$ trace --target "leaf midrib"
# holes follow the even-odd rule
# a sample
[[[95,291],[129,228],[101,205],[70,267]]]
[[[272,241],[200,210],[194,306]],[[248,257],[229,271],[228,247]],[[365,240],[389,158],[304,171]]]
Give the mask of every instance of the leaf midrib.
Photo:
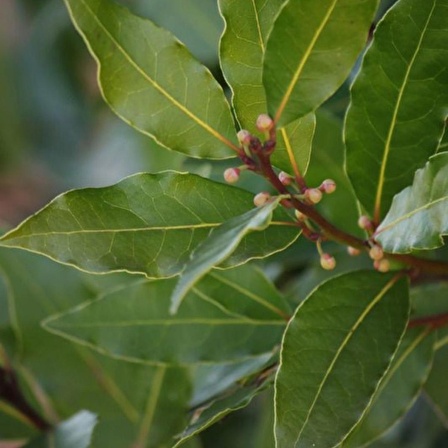
[[[171,95],[157,82],[148,75],[130,56],[117,40],[116,40],[97,16],[84,0],[80,0],[83,5],[93,19],[130,64],[134,69],[170,102],[186,115],[214,137],[219,140],[231,149],[238,151],[238,148],[229,140],[193,113],[178,101]],[[76,22],[74,15],[71,13],[74,22]]]
[[[437,203],[442,202],[448,200],[448,195],[439,198],[435,200],[429,202],[424,205],[413,210],[403,215],[391,222],[387,225],[383,227],[378,229],[378,230],[375,234],[377,235],[399,224],[399,223],[411,218],[415,215],[431,207],[436,205]]]
[[[168,319],[158,319],[136,320],[112,322],[107,322],[103,321],[90,323],[86,322],[80,323],[59,323],[54,327],[59,329],[68,328],[92,328],[109,327],[113,328],[120,327],[153,326],[160,325],[167,326],[190,325],[228,325],[265,326],[285,326],[284,321],[276,320],[257,320],[249,318],[236,319],[228,318],[212,318],[208,319],[204,318],[193,318],[172,320]]]
[[[384,296],[394,285],[398,281],[398,276],[396,276],[387,283],[368,305],[353,325],[335,354],[319,386],[313,401],[310,407],[305,420],[294,444],[296,448],[303,432],[306,427],[312,413],[317,402],[320,397],[323,388],[327,380],[339,358],[339,357],[350,341],[366,317]]]
[[[378,223],[381,218],[381,204],[385,181],[385,173],[391,147],[391,143],[395,128],[398,114],[401,104],[404,92],[408,84],[409,77],[417,56],[421,48],[422,43],[428,28],[428,26],[435,8],[436,2],[434,0],[433,5],[420,37],[420,38],[407,69],[402,83],[400,87],[399,94],[394,109],[390,125],[388,131],[385,143],[384,151],[381,163],[374,208],[374,221]]]
[[[337,0],[333,0],[332,4],[329,8],[322,21],[315,33],[300,62],[288,87],[276,112],[274,121],[277,122],[280,120],[283,111],[286,106],[307,62],[314,47],[322,32],[324,28],[331,16],[333,12],[337,2]]]

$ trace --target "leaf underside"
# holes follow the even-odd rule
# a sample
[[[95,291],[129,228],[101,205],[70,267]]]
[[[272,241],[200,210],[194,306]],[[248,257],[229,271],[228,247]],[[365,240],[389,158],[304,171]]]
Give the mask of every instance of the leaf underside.
[[[406,253],[416,249],[433,249],[443,245],[442,235],[448,234],[448,152],[444,152],[431,157],[425,166],[416,172],[412,186],[408,187],[394,197],[391,208],[385,218],[376,231],[375,237],[382,245],[386,251],[396,253]]]

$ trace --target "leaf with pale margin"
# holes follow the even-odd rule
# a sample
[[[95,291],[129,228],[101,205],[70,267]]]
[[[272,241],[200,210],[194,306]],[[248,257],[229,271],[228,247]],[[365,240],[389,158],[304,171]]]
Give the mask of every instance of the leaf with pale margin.
[[[283,126],[315,110],[340,87],[349,74],[359,54],[365,45],[369,29],[379,1],[373,0],[322,0],[315,2],[304,0],[291,0],[286,3],[276,19],[267,42],[263,73],[263,81],[267,95],[268,111],[279,125]]]
[[[187,264],[178,281],[171,297],[171,302],[170,313],[176,313],[182,301],[195,284],[205,275],[215,267],[225,260],[238,246],[246,235],[252,232],[266,229],[271,223],[273,212],[279,205],[281,197],[277,197],[270,200],[267,204],[253,209],[224,223],[219,227],[213,230],[207,239],[202,242],[193,252],[190,260]]]
[[[443,245],[442,235],[448,234],[448,151],[431,157],[423,169],[417,170],[412,186],[408,187],[394,197],[391,208],[383,221],[375,232],[375,238],[387,252],[398,253],[406,253],[416,249],[433,249]]]
[[[91,446],[92,437],[94,429],[97,423],[97,416],[89,411],[81,411],[69,419],[60,423],[50,432],[41,436],[35,440],[25,445],[25,448],[87,448]]]
[[[380,383],[379,387],[375,393],[369,406],[361,419],[350,434],[338,448],[359,448],[367,446],[374,440],[378,438],[397,422],[410,408],[417,398],[431,370],[433,358],[436,335],[430,327],[422,328],[408,329],[403,339],[387,373]]]
[[[173,448],[183,446],[186,441],[199,434],[218,421],[222,419],[227,415],[249,405],[254,397],[268,388],[273,383],[273,375],[262,380],[260,385],[256,380],[251,384],[240,386],[236,386],[234,390],[230,391],[225,395],[217,398],[195,410],[187,427],[180,435],[181,439]]]
[[[444,130],[448,101],[448,70],[447,59],[448,37],[448,0],[403,0],[396,3],[377,26],[372,44],[365,56],[362,67],[352,88],[351,104],[347,114],[345,128],[345,139],[347,147],[347,171],[360,201],[367,211],[379,223],[388,211],[394,195],[410,184],[415,171],[425,163],[428,158],[437,151]]]
[[[141,132],[154,138],[159,144],[193,157],[226,158],[233,156],[231,149],[238,149],[232,141],[235,135],[234,124],[230,109],[222,89],[206,68],[194,59],[186,48],[172,34],[149,21],[132,14],[125,8],[110,0],[64,0],[73,21],[99,65],[99,80],[103,96],[112,109],[126,122]]]
[[[57,261],[94,273],[124,270],[134,273],[142,273],[153,278],[169,277],[180,273],[194,248],[207,237],[211,229],[253,208],[253,194],[237,188],[205,179],[195,175],[172,172],[155,174],[138,174],[125,179],[113,186],[101,188],[90,188],[71,191],[61,195],[40,211],[3,237],[0,241],[2,246],[16,247],[43,254]],[[249,236],[230,258],[227,267],[238,265],[250,259],[267,256],[288,246],[299,236],[296,228],[278,226],[271,226],[264,231]],[[279,208],[273,218],[283,221],[288,219],[287,213]]]
[[[271,351],[279,343],[286,324],[288,309],[283,300],[271,287],[256,293],[251,292],[252,281],[268,282],[260,274],[252,275],[250,266],[244,266],[228,271],[216,271],[203,278],[190,292],[176,315],[171,315],[168,310],[171,296],[176,280],[170,279],[151,281],[141,280],[130,286],[117,290],[69,311],[51,317],[43,323],[46,329],[72,341],[85,345],[114,358],[150,364],[189,365],[197,363],[220,364],[254,358]]]
[[[267,112],[266,96],[262,80],[263,61],[268,34],[271,29],[275,18],[285,0],[253,0],[249,1],[229,0],[220,0],[219,5],[221,14],[226,24],[220,43],[220,60],[224,76],[232,91],[232,100],[236,115],[241,127],[255,132],[255,123],[258,116]],[[316,122],[314,114],[311,113],[278,130],[276,149],[271,157],[272,163],[280,169],[289,173],[297,171],[304,175],[308,167]]]
[[[275,407],[276,411],[275,427],[276,447],[281,448],[321,446],[332,447],[341,442],[361,417],[390,363],[406,327],[409,311],[408,287],[405,279],[393,274],[386,275],[370,271],[358,271],[336,277],[320,285],[298,308],[294,317],[290,320],[283,339],[280,367],[276,379]]]

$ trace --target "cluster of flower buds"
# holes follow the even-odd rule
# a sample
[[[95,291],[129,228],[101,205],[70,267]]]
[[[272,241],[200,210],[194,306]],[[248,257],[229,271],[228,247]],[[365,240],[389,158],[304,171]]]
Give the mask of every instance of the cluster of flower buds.
[[[370,233],[371,232],[373,231],[374,227],[372,222],[368,216],[364,215],[363,215],[359,217],[358,221],[358,225],[361,229],[365,230]]]
[[[385,258],[384,257],[384,253],[382,248],[377,243],[373,243],[370,248],[369,251],[369,256],[374,262],[374,268],[380,272],[388,272],[390,268],[390,261]]]

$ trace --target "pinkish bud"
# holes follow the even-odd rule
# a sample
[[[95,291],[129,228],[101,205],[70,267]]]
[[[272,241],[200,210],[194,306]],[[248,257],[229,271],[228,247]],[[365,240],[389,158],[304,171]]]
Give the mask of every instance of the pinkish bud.
[[[281,171],[278,176],[279,179],[282,184],[286,186],[290,185],[292,182],[293,178],[288,174],[283,171]]]
[[[229,168],[225,170],[223,175],[226,182],[231,184],[236,183],[239,179],[241,170],[238,168]]]
[[[267,192],[260,192],[253,198],[254,205],[258,207],[263,205],[267,203],[271,197],[271,195]]]
[[[321,191],[326,193],[329,194],[333,193],[336,189],[336,184],[334,180],[330,179],[325,179],[327,180],[324,180],[319,188]]]
[[[359,217],[358,221],[358,225],[361,229],[366,230],[371,230],[373,227],[371,220],[367,216],[363,215]]]
[[[300,210],[295,210],[295,216],[298,221],[304,221],[306,219],[306,215],[299,211]]]
[[[256,126],[259,131],[263,132],[270,131],[274,126],[274,122],[270,116],[266,114],[262,114],[260,115],[259,115],[256,122]]]
[[[332,270],[335,268],[336,264],[335,258],[329,254],[327,253],[323,253],[320,258],[320,263],[322,268],[326,270]]]
[[[369,251],[369,254],[370,258],[374,260],[378,260],[382,259],[384,255],[381,247],[377,245],[373,245]]]
[[[322,192],[317,188],[310,188],[305,191],[305,196],[312,204],[316,204],[320,202],[322,198]]]
[[[252,136],[251,135],[249,131],[242,129],[237,133],[237,137],[240,144],[242,145],[246,145],[246,146],[250,144]]]
[[[389,271],[390,269],[390,261],[384,258],[383,259],[377,260],[374,261],[374,268],[378,271],[384,273]]]
[[[350,256],[356,256],[360,255],[361,251],[359,249],[349,246],[348,248],[347,246],[347,251]]]

